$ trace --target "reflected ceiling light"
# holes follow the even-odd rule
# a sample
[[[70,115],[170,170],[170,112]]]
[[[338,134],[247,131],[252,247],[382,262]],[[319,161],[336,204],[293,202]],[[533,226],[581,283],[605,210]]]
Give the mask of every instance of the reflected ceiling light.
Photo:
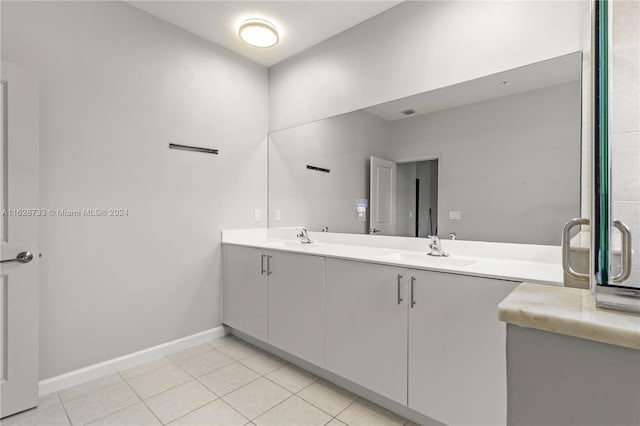
[[[245,20],[239,27],[238,33],[241,39],[246,43],[252,46],[264,48],[273,46],[277,44],[279,40],[279,35],[274,25],[263,19],[256,19]]]

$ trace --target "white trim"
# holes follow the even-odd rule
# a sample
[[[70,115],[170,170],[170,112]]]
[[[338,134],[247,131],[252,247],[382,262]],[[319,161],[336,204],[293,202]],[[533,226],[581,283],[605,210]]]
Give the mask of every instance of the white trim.
[[[175,353],[193,346],[201,344],[226,335],[229,331],[223,326],[214,328],[152,347],[75,370],[67,373],[43,380],[39,382],[39,395],[42,396],[54,392],[114,373],[121,370],[129,368]]]

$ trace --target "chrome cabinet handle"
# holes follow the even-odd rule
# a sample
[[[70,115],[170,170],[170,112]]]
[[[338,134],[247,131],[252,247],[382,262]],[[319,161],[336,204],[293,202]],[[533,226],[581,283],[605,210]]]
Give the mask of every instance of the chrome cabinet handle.
[[[412,309],[415,305],[416,304],[414,296],[414,285],[416,278],[412,276],[411,279],[410,290],[410,294],[411,302],[410,305]]]
[[[584,218],[575,218],[570,220],[564,225],[562,233],[562,265],[565,272],[572,277],[579,280],[590,280],[590,274],[580,273],[574,270],[571,264],[570,257],[571,257],[570,236],[570,232],[573,227],[580,225],[588,225],[591,220]]]
[[[620,273],[611,278],[614,283],[620,283],[625,281],[631,276],[632,260],[632,245],[631,232],[628,226],[619,220],[615,220],[612,225],[619,230],[622,236],[621,257],[621,268]]]
[[[13,262],[24,263],[28,263],[32,261],[34,257],[32,253],[27,251],[24,251],[19,253],[16,257],[12,259],[0,260],[0,263],[8,263]]]
[[[264,275],[265,272],[264,263],[265,254],[261,254],[261,275]]]
[[[401,296],[401,281],[403,277],[403,275],[399,274],[397,276],[397,304],[400,305],[403,300],[403,299]]]
[[[272,257],[271,255],[267,255],[267,275],[271,275],[272,274],[271,267],[271,261]]]

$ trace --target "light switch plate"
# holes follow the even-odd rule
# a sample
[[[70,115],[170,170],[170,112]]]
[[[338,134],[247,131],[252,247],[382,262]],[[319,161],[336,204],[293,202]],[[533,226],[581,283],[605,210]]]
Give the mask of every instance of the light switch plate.
[[[276,221],[280,221],[281,219],[281,211],[280,209],[276,209],[275,212],[275,219]]]
[[[257,222],[261,221],[261,210],[259,209],[255,209],[254,214],[254,220]]]
[[[449,219],[452,220],[462,220],[462,215],[461,211],[449,211]]]

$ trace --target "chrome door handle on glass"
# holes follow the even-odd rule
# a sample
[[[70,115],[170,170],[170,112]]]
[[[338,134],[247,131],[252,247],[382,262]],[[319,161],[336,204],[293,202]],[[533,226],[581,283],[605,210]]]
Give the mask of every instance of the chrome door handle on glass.
[[[589,225],[591,220],[584,218],[575,218],[570,220],[564,225],[562,235],[562,265],[565,272],[572,277],[579,280],[590,280],[590,275],[586,273],[581,273],[574,270],[570,260],[571,254],[571,250],[570,241],[571,237],[570,233],[572,228],[579,225]]]
[[[1,259],[0,263],[8,263],[13,262],[24,263],[28,263],[32,261],[34,257],[32,253],[27,251],[24,251],[19,253],[16,257],[17,258],[2,260]]]
[[[621,269],[619,273],[611,278],[614,283],[620,283],[625,281],[630,277],[632,269],[632,245],[631,232],[628,226],[619,220],[615,220],[613,223],[614,227],[619,230],[622,236],[621,257]]]

